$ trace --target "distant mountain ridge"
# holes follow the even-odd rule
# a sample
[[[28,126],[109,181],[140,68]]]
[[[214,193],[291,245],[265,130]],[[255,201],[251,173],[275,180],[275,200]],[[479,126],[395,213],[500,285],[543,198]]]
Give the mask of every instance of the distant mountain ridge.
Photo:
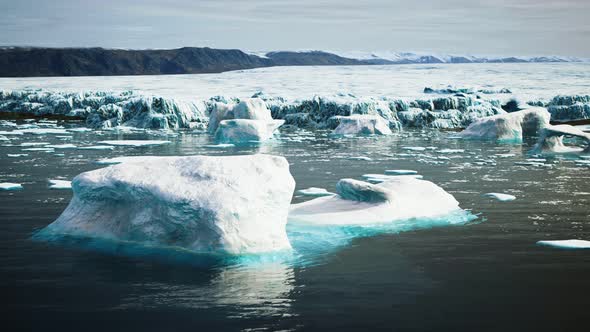
[[[0,51],[0,77],[86,76],[140,75],[218,73],[226,71],[277,66],[318,66],[341,65],[383,65],[406,64],[467,63],[567,62],[580,62],[588,60],[572,57],[481,57],[388,52],[376,53],[351,53],[316,51],[275,51],[262,54],[258,53],[250,53],[235,49],[220,49],[193,47],[185,47],[177,49],[162,50],[156,49],[136,50],[93,48],[49,48],[27,47],[2,47]]]

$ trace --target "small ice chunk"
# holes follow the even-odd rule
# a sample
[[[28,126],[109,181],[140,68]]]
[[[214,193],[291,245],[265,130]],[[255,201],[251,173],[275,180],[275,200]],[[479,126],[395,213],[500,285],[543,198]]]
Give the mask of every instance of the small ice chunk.
[[[47,148],[62,149],[71,149],[76,148],[76,145],[70,144],[57,144],[55,145],[48,145],[44,146]]]
[[[463,149],[450,149],[446,148],[448,149],[442,149],[437,151],[438,153],[447,154],[454,154],[463,153],[466,151]]]
[[[487,193],[483,195],[483,196],[496,199],[496,200],[504,202],[507,201],[512,201],[516,199],[516,197],[512,195],[501,193]]]
[[[74,132],[87,132],[92,131],[92,129],[83,127],[78,127],[80,128],[71,128],[67,129],[67,131]]]
[[[224,143],[220,144],[214,144],[204,145],[202,146],[206,148],[219,149],[230,148],[235,147],[235,145],[230,143]]]
[[[113,150],[114,148],[114,146],[110,145],[95,145],[91,146],[79,146],[78,149],[81,150]]]
[[[12,158],[23,157],[28,156],[28,154],[7,154],[7,156]]]
[[[41,146],[45,146],[51,144],[47,142],[24,142],[26,143],[21,143],[20,146],[24,147]]]
[[[365,174],[361,176],[367,181],[373,183],[380,183],[388,181],[392,179],[403,177],[407,177],[412,178],[421,179],[424,177],[421,175],[416,174],[396,175],[374,174]]]
[[[419,147],[409,146],[405,146],[407,147],[402,147],[402,149],[410,151],[424,151],[427,149],[424,147]]]
[[[49,188],[52,189],[71,189],[71,181],[55,179],[50,179],[48,180],[49,184]]]
[[[372,161],[372,158],[365,156],[352,156],[347,159],[354,160],[371,161]]]
[[[38,148],[26,148],[21,150],[24,151],[41,152],[54,152],[54,149],[52,148],[40,147],[36,147]]]
[[[12,131],[0,131],[0,135],[23,135],[23,132],[19,130],[16,130]]]
[[[11,190],[18,190],[23,189],[22,185],[17,183],[3,182],[1,183],[0,184],[0,190],[10,191]]]
[[[336,195],[333,193],[329,192],[324,188],[310,187],[308,188],[299,190],[295,193],[305,196],[311,196],[316,197],[327,196]]]
[[[410,175],[417,174],[418,172],[414,170],[410,170],[398,169],[396,170],[385,170],[385,174],[388,175]]]
[[[546,240],[538,241],[537,244],[540,245],[547,246],[564,249],[590,249],[590,241],[585,240],[573,239],[567,240]]]
[[[34,128],[30,129],[24,129],[18,130],[21,132],[25,134],[41,135],[52,134],[59,135],[68,134],[67,130],[63,129],[45,128]]]
[[[97,143],[102,144],[117,146],[130,146],[134,147],[149,146],[154,146],[168,144],[172,143],[170,141],[156,140],[108,140],[104,141],[100,141]]]

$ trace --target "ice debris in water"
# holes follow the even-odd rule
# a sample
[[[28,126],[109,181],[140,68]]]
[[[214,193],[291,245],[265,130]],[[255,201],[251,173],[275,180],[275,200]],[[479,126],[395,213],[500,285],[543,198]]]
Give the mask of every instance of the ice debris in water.
[[[3,182],[1,183],[0,184],[0,190],[10,191],[11,190],[18,190],[23,189],[22,185],[17,183]]]
[[[80,174],[72,180],[73,197],[68,206],[58,219],[41,231],[37,236],[41,238],[62,234],[113,240],[120,240],[155,246],[167,246],[180,247],[197,252],[238,254],[272,252],[291,248],[286,232],[287,215],[294,190],[295,182],[289,171],[289,165],[284,157],[257,155],[225,156],[149,157],[127,158],[120,164]]]
[[[525,137],[530,137],[537,136],[541,129],[549,126],[550,116],[549,112],[543,108],[532,108],[511,113],[505,113],[483,118],[475,121],[459,134],[464,138],[491,140],[514,142],[520,142]]]
[[[487,193],[483,195],[483,196],[496,199],[496,200],[504,202],[508,201],[512,201],[516,199],[516,197],[512,195],[501,193]]]
[[[12,158],[23,157],[28,156],[28,154],[7,154],[7,156]]]
[[[433,183],[428,181],[401,176],[393,178],[380,184],[376,184],[350,179],[341,179],[337,185],[337,195],[316,198],[306,202],[292,205],[289,215],[289,222],[328,225],[354,225],[386,223],[413,218],[432,218],[441,217],[461,210],[455,198]]]
[[[55,179],[50,179],[48,180],[49,184],[49,188],[52,189],[71,189],[71,181]]]
[[[170,141],[156,140],[106,140],[104,141],[100,141],[97,143],[102,144],[103,144],[115,146],[130,146],[132,147],[151,146],[168,144],[172,143]]]
[[[305,196],[319,197],[323,196],[327,196],[336,195],[333,193],[329,192],[324,188],[310,187],[308,188],[299,190],[295,193]]]
[[[538,241],[537,244],[540,245],[547,246],[564,249],[590,249],[590,241],[585,240],[573,239],[567,240],[546,240]]]

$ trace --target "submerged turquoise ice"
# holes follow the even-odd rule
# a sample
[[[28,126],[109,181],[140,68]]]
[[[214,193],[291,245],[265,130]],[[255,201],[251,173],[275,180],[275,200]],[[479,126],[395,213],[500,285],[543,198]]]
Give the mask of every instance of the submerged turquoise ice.
[[[399,220],[394,222],[369,225],[313,225],[297,223],[287,223],[287,235],[294,250],[255,254],[232,255],[226,254],[200,253],[177,247],[156,246],[132,241],[120,241],[96,238],[67,235],[54,233],[47,229],[38,230],[33,236],[33,240],[46,241],[56,244],[93,250],[109,254],[149,258],[172,263],[177,263],[201,266],[223,265],[256,266],[279,263],[294,266],[303,266],[320,263],[324,257],[350,244],[358,238],[377,236],[385,234],[394,234],[407,231],[437,227],[464,225],[478,218],[469,211],[458,210],[454,213],[438,218],[430,218]]]

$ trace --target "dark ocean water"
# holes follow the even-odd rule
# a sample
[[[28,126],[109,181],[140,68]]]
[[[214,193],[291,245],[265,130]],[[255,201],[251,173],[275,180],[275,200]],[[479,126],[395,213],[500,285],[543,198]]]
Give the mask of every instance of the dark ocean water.
[[[13,330],[78,331],[133,331],[309,330],[478,331],[584,331],[589,324],[590,284],[590,251],[557,249],[535,245],[538,240],[579,238],[590,239],[590,169],[575,164],[573,158],[548,158],[544,166],[523,166],[514,164],[525,160],[531,144],[502,144],[456,140],[451,133],[432,131],[409,131],[386,138],[331,139],[324,133],[284,132],[281,140],[259,146],[208,150],[209,137],[202,134],[127,133],[126,132],[72,133],[73,138],[27,135],[12,138],[0,147],[0,182],[23,183],[23,191],[0,191],[0,284],[3,324]],[[47,242],[32,239],[34,233],[55,220],[70,201],[70,190],[48,190],[47,179],[70,179],[81,172],[103,167],[93,162],[100,158],[130,155],[244,154],[257,152],[284,155],[289,161],[298,189],[314,186],[333,190],[338,179],[346,177],[360,178],[363,173],[382,173],[387,169],[413,169],[453,194],[477,219],[459,225],[398,230],[368,234],[348,234],[347,240],[307,254],[301,263],[278,259],[252,263],[202,262],[200,257],[188,255],[180,257],[129,253],[124,247],[95,248],[77,245],[77,241]],[[33,142],[69,143],[87,146],[104,139],[149,139],[171,140],[169,145],[137,148],[118,147],[111,151],[56,150],[64,156],[43,152],[22,152],[22,147],[5,145]],[[502,202],[481,196],[491,191],[516,195],[516,201]],[[442,148],[465,149],[462,153],[439,154]],[[403,150],[407,146],[433,147],[422,151]],[[350,160],[350,156],[369,156],[372,161]],[[29,153],[26,157],[8,158],[13,153]],[[294,203],[308,199],[296,196]]]

